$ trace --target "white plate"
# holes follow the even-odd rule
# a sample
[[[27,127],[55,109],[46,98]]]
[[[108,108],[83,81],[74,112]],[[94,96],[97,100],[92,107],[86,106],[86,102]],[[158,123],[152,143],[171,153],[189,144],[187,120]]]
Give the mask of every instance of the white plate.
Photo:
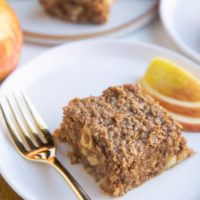
[[[171,37],[180,49],[187,55],[196,61],[200,63],[200,13],[199,15],[200,1],[198,0],[163,0],[161,1],[160,10],[160,15],[164,26]]]
[[[114,3],[109,21],[103,25],[95,25],[77,24],[67,23],[61,20],[51,17],[43,11],[42,6],[35,0],[31,1],[19,0],[9,0],[9,2],[13,8],[16,12],[21,22],[24,33],[27,40],[34,42],[46,43],[51,44],[56,44],[71,40],[78,40],[87,38],[91,38],[109,35],[110,36],[121,36],[130,32],[144,25],[151,20],[153,16],[157,13],[158,0],[118,0]]]
[[[83,97],[91,95],[98,95],[109,86],[136,82],[144,73],[150,60],[156,56],[164,57],[172,60],[182,66],[196,66],[195,64],[181,56],[165,49],[142,43],[136,43],[129,41],[118,41],[101,40],[97,41],[89,41],[73,43],[55,48],[38,57],[12,73],[3,83],[0,89],[0,99],[3,93],[20,88],[24,88],[48,125],[51,131],[54,131],[59,125],[62,119],[62,107],[67,104],[69,100],[75,97]],[[75,199],[67,185],[57,173],[50,167],[24,160],[15,150],[8,137],[6,129],[2,130],[0,136],[0,171],[9,184],[22,196],[26,199],[31,200],[70,200]],[[194,134],[184,134],[187,138],[190,146],[194,148],[197,154],[191,158],[159,176],[151,180],[139,187],[129,192],[118,200],[131,200],[135,199],[140,200],[200,200],[200,172],[199,168],[200,164],[200,134]],[[94,200],[109,200],[114,199],[101,192],[93,178],[84,171],[81,165],[71,165],[65,153],[62,151],[58,153],[61,160]]]

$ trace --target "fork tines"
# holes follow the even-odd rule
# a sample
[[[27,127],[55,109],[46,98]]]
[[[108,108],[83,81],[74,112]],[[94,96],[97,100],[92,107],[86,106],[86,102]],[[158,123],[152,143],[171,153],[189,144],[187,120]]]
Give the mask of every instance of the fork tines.
[[[28,98],[24,93],[20,92],[10,95],[8,95],[1,101],[0,106],[2,111],[3,117],[9,130],[10,135],[17,148],[24,153],[36,149],[40,146],[40,147],[50,141],[53,142],[50,134],[46,125],[43,121],[38,113]]]

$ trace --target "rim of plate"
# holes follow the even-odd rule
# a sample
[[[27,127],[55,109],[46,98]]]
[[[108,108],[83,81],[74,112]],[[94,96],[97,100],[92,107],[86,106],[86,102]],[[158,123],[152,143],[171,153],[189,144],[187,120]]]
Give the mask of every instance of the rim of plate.
[[[166,8],[170,6],[167,6],[171,3],[174,8],[179,1],[179,0],[172,1],[166,0],[161,0],[161,2],[159,8],[159,12],[161,19],[161,21],[165,29],[170,37],[183,53],[193,59],[197,62],[200,63],[200,57],[198,53],[197,53],[193,50],[181,40],[176,31],[173,27],[172,23],[170,23],[169,17],[169,13],[168,13]]]
[[[116,32],[121,31],[135,25],[139,24],[139,23],[144,21],[148,18],[153,17],[156,12],[157,14],[157,12],[159,5],[159,0],[156,0],[152,7],[150,8],[144,13],[136,18],[127,22],[123,24],[110,29],[104,31],[100,31],[95,33],[88,33],[76,35],[68,34],[46,34],[29,31],[25,29],[23,29],[25,36],[32,38],[44,39],[63,40],[79,40],[84,39],[93,38],[97,37],[111,34]]]
[[[69,44],[68,43],[54,47],[39,55],[24,64],[19,68],[12,72],[1,85],[0,88],[0,92],[4,86],[5,85],[9,84],[10,80],[12,77],[17,75],[27,69],[25,66],[28,65],[35,60],[39,59],[45,55],[50,55],[55,51],[56,51],[60,48],[67,47],[65,48],[70,48],[74,46],[80,46],[85,44],[89,44],[96,43],[96,45],[103,43],[108,43],[123,44],[139,46],[143,48],[148,48],[149,50],[153,50],[161,52],[161,53],[170,55],[172,57],[176,57],[174,58],[182,60],[185,62],[190,64],[195,68],[200,69],[198,64],[194,62],[188,58],[182,55],[164,47],[149,43],[140,41],[136,41],[128,39],[121,40],[113,39],[92,39],[88,40],[80,41],[77,42],[73,42]],[[14,191],[19,194],[22,198],[27,199],[27,198],[30,200],[30,196],[29,195],[24,188],[22,188],[17,184],[17,180],[16,180],[8,175],[9,174],[6,170],[3,164],[0,161],[0,171],[2,176]],[[10,141],[12,145],[14,144]],[[3,128],[2,127],[2,132],[3,132]],[[2,133],[0,133],[0,134],[4,134]]]

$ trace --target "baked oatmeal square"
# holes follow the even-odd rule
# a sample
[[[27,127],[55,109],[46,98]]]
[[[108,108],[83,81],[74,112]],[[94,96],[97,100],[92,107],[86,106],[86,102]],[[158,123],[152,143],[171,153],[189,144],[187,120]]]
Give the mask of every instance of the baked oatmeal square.
[[[90,97],[81,99],[77,98],[73,99],[64,109],[64,114],[63,121],[60,127],[55,133],[56,137],[71,144],[73,151],[69,154],[72,161],[82,163],[90,174],[92,174],[102,189],[107,193],[114,196],[124,195],[127,191],[140,185],[151,178],[156,176],[165,170],[170,168],[193,154],[193,151],[187,147],[186,140],[181,134],[182,126],[169,115],[167,111],[160,106],[154,99],[147,95],[145,95],[139,85],[136,85],[127,85],[111,87],[104,91],[102,95],[97,97]]]

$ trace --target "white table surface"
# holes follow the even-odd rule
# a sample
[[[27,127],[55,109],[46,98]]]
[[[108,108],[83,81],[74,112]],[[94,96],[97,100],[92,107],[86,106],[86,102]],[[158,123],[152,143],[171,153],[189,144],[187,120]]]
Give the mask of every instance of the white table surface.
[[[147,42],[151,43],[168,48],[169,48],[177,52],[181,53],[167,34],[164,28],[159,19],[160,18],[156,18],[149,24],[139,30],[136,31],[128,35],[124,36],[118,39],[123,39],[138,40]],[[20,62],[18,66],[19,67],[31,59],[51,48],[53,48],[53,46],[45,46],[33,44],[25,42],[22,50],[22,54]]]

